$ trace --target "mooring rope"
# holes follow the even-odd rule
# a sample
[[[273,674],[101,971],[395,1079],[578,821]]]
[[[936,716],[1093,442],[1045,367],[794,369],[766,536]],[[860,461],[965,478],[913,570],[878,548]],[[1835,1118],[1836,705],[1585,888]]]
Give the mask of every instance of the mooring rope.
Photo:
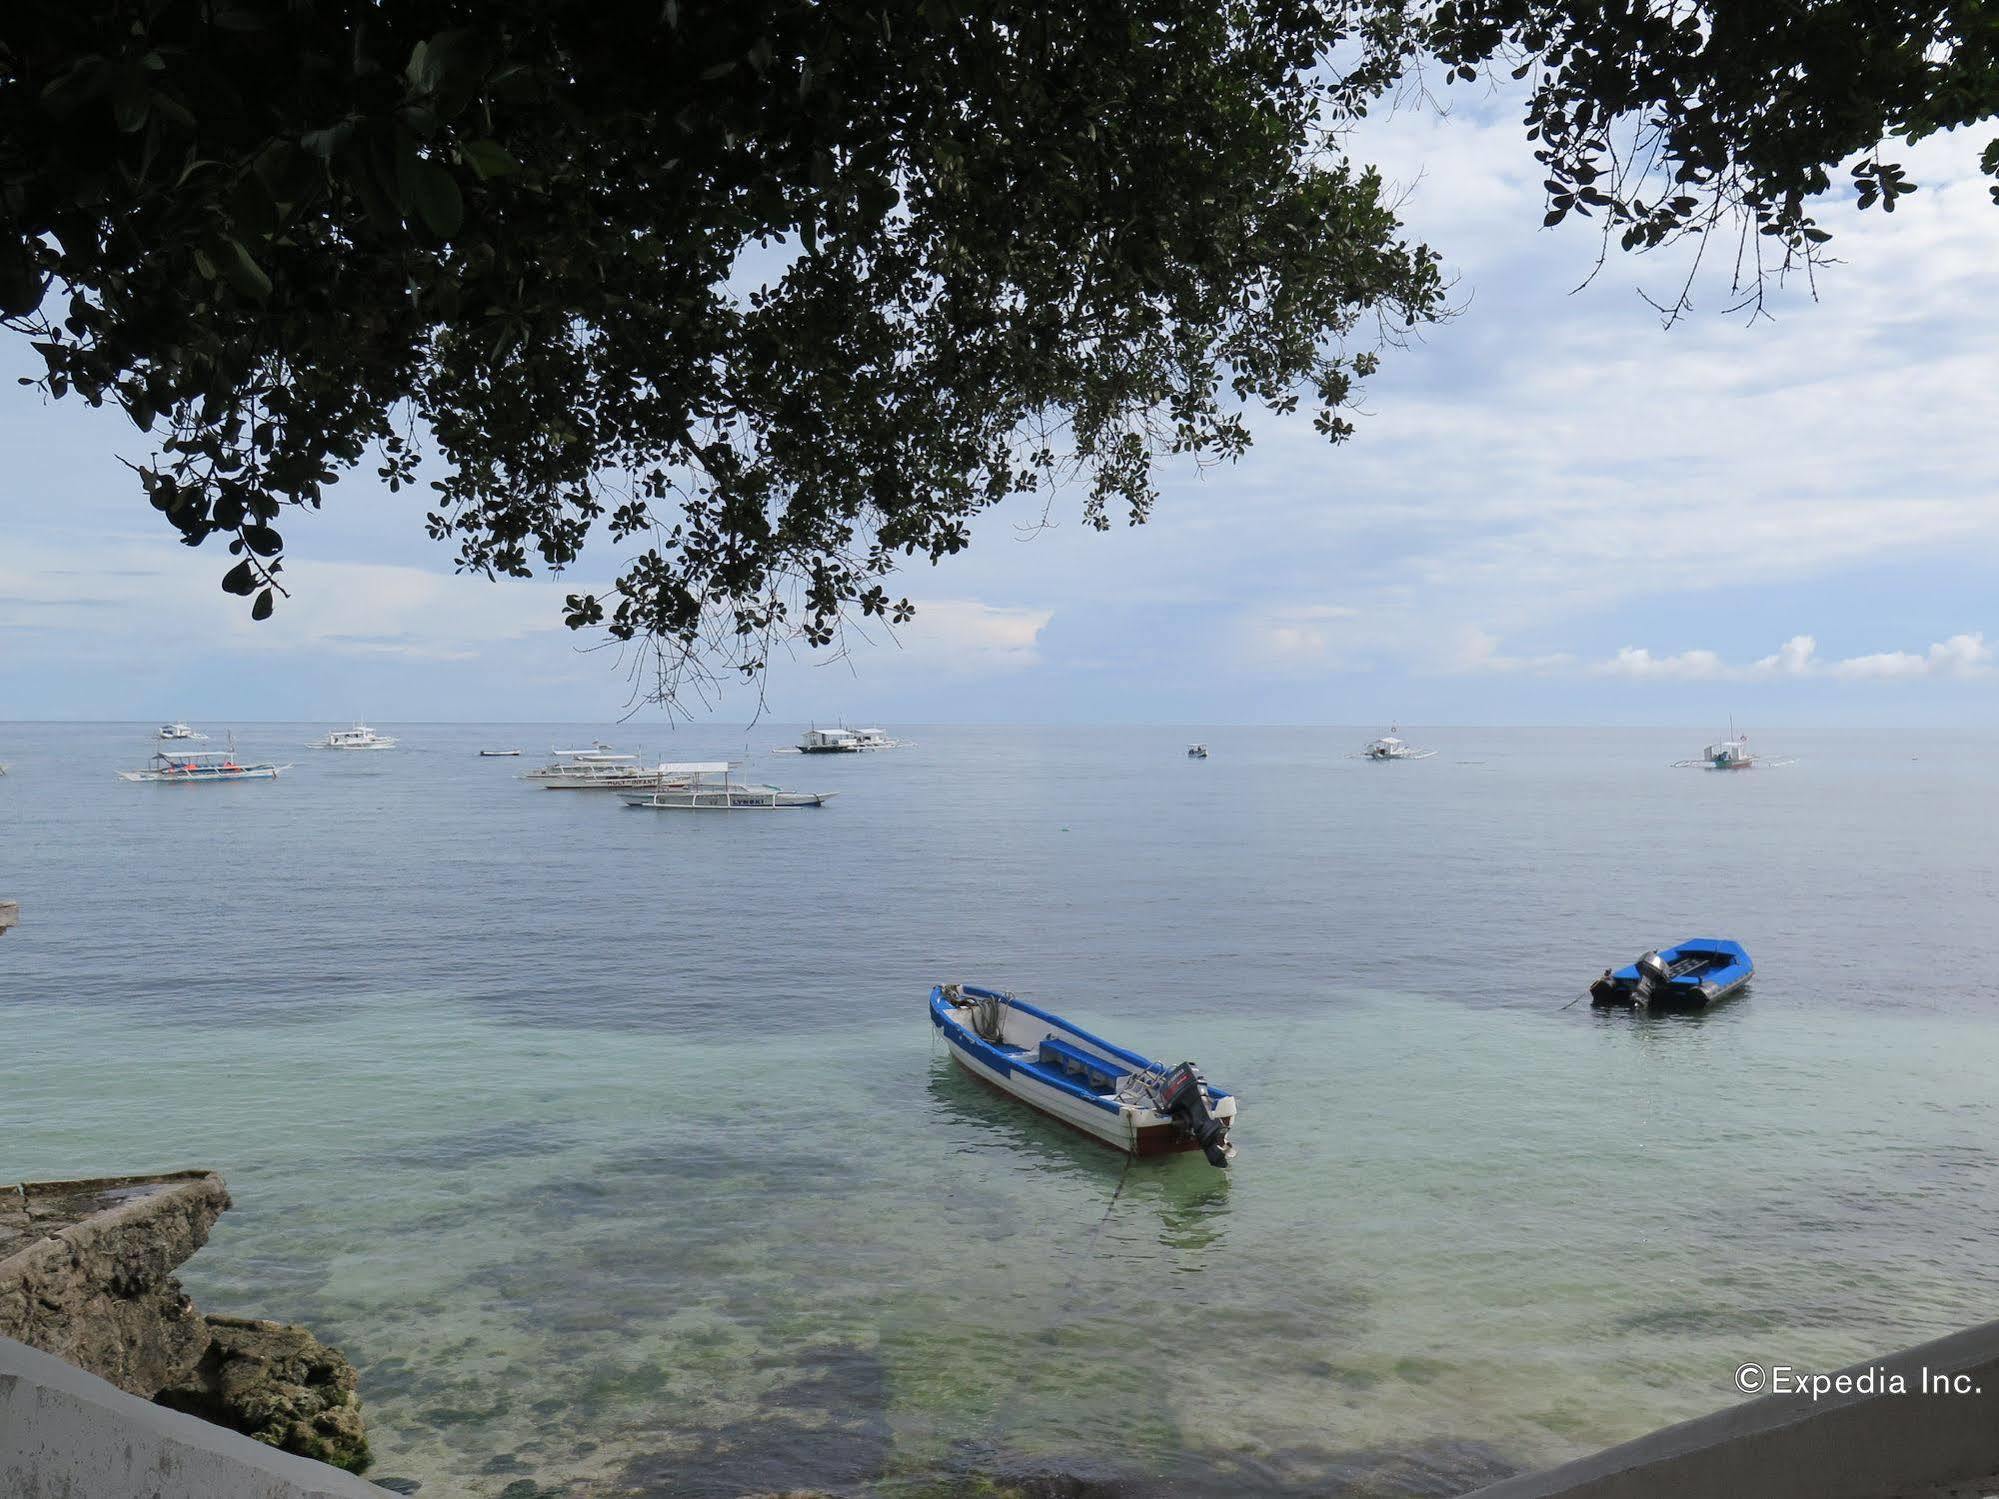
[[[1043,1338],[1052,1340],[1068,1319],[1082,1272],[1093,1259],[1098,1241],[1115,1208],[1129,1177],[1136,1155],[1128,1153],[1114,1190],[1099,1221],[1094,1227],[1087,1242],[1058,1298],[1057,1312],[1053,1323],[1044,1331]]]

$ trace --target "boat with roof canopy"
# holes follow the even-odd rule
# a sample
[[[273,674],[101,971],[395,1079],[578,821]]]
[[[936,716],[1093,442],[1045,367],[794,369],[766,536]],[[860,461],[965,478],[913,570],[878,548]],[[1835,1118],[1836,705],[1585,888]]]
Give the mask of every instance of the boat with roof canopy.
[[[167,750],[156,753],[144,770],[118,772],[125,781],[177,784],[272,779],[292,767],[264,762],[238,762],[233,742],[227,751],[199,751]]]
[[[583,790],[617,790],[654,789],[666,783],[666,766],[642,764],[639,755],[617,751],[602,741],[587,749],[552,749],[550,764],[524,773],[520,778],[548,789]]]
[[[1389,733],[1373,740],[1353,757],[1378,762],[1428,759],[1438,752],[1432,749],[1417,749],[1405,743],[1398,735],[1398,727],[1392,724]]]
[[[1774,768],[1796,763],[1794,758],[1772,759],[1751,750],[1747,732],[1737,733],[1731,723],[1728,736],[1707,746],[1697,758],[1673,762],[1673,768],[1699,768],[1711,770],[1744,770],[1760,765]]]
[[[667,762],[656,768],[663,774],[659,785],[651,791],[623,792],[623,799],[628,806],[662,810],[776,810],[821,806],[838,793],[789,792],[770,785],[743,783],[734,779],[735,762]]]
[[[324,738],[313,743],[308,747],[322,750],[361,751],[392,750],[397,746],[398,740],[392,736],[381,735],[365,724],[357,723],[350,729],[335,729]]]

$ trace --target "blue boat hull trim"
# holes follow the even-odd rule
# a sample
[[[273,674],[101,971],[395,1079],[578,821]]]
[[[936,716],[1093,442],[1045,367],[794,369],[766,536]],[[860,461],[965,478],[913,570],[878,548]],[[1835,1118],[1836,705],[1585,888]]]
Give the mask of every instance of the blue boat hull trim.
[[[1742,945],[1729,939],[1690,938],[1674,946],[1643,955],[1637,962],[1605,973],[1589,987],[1593,1007],[1640,1007],[1655,1010],[1701,1010],[1741,992],[1754,975],[1754,963]]]
[[[1100,1143],[1137,1156],[1150,1157],[1204,1150],[1204,1134],[1210,1159],[1219,1165],[1234,1153],[1226,1138],[1237,1109],[1233,1095],[1207,1084],[1189,1064],[1167,1069],[1138,1053],[1098,1037],[1045,1010],[992,989],[938,985],[930,993],[931,1019],[955,1062],[979,1082]],[[1117,1089],[1135,1074],[1189,1082],[1200,1090],[1198,1105],[1182,1094],[1179,1116],[1119,1097]],[[987,1000],[996,1006],[1003,1033],[995,1040],[978,1033],[969,1001]]]

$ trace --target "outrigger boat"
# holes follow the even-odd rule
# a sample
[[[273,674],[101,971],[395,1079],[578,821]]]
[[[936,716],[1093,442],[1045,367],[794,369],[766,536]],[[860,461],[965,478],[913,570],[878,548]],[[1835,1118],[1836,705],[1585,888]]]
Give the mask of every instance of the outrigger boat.
[[[482,749],[478,752],[480,757],[488,758],[519,757],[523,752],[519,749]]]
[[[521,779],[555,790],[614,790],[655,789],[665,782],[664,767],[643,765],[636,754],[620,753],[599,741],[590,749],[552,749],[552,761],[546,766],[523,773]]]
[[[347,751],[377,751],[394,749],[398,743],[396,737],[381,735],[365,724],[357,723],[350,729],[337,729],[307,747],[316,749]]]
[[[185,722],[177,721],[160,726],[156,738],[161,741],[205,741],[208,736],[194,729]]]
[[[1209,757],[1209,752],[1205,744],[1197,743],[1189,746],[1186,753],[1189,758],[1205,759]]]
[[[798,744],[791,747],[795,752],[805,754],[842,754],[894,748],[902,744],[878,727],[852,728],[820,728],[814,725],[805,732]]]
[[[243,764],[236,761],[233,745],[228,751],[163,751],[155,754],[144,771],[119,771],[120,778],[132,782],[185,783],[274,779],[284,770],[292,767],[267,763]]]
[[[1224,1168],[1236,1153],[1228,1135],[1237,1111],[1235,1097],[1209,1084],[1191,1061],[1170,1068],[1096,1036],[1047,1011],[997,990],[947,983],[930,990],[931,1019],[955,1061],[978,1080],[1107,1145],[1140,1157],[1201,1150],[1211,1164]]]
[[[1713,770],[1738,770],[1747,769],[1760,764],[1773,767],[1794,764],[1794,759],[1771,760],[1750,750],[1748,733],[1736,734],[1731,723],[1729,736],[1705,747],[1700,757],[1674,762],[1673,768],[1699,768]]]
[[[1737,993],[1753,978],[1754,965],[1747,951],[1738,943],[1727,939],[1693,938],[1671,947],[1646,953],[1633,964],[1606,972],[1589,987],[1593,1007],[1620,1006],[1656,1010],[1705,1008]]]
[[[1408,745],[1397,736],[1397,727],[1392,724],[1390,732],[1370,742],[1354,757],[1374,761],[1419,760],[1432,757],[1438,752],[1430,749],[1417,749]]]
[[[734,764],[726,762],[664,763],[657,768],[663,778],[652,791],[622,793],[623,801],[629,806],[661,810],[771,810],[821,806],[838,793],[788,792],[774,786],[736,782],[731,775]]]
[[[856,734],[843,728],[821,728],[814,726],[807,730],[795,748],[801,754],[835,754],[858,753],[867,748]]]

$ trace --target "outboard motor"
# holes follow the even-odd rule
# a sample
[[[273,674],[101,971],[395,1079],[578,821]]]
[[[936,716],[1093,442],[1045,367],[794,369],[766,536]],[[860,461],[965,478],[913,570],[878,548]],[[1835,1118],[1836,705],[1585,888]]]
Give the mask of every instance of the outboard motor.
[[[1665,992],[1670,984],[1672,975],[1670,966],[1657,951],[1649,951],[1637,960],[1638,978],[1634,996],[1635,1004],[1647,1005],[1654,995]]]
[[[1227,1140],[1227,1125],[1214,1117],[1208,1104],[1203,1075],[1192,1062],[1183,1062],[1169,1072],[1160,1091],[1160,1109],[1171,1116],[1180,1131],[1197,1142],[1211,1165],[1225,1168],[1234,1152]]]

